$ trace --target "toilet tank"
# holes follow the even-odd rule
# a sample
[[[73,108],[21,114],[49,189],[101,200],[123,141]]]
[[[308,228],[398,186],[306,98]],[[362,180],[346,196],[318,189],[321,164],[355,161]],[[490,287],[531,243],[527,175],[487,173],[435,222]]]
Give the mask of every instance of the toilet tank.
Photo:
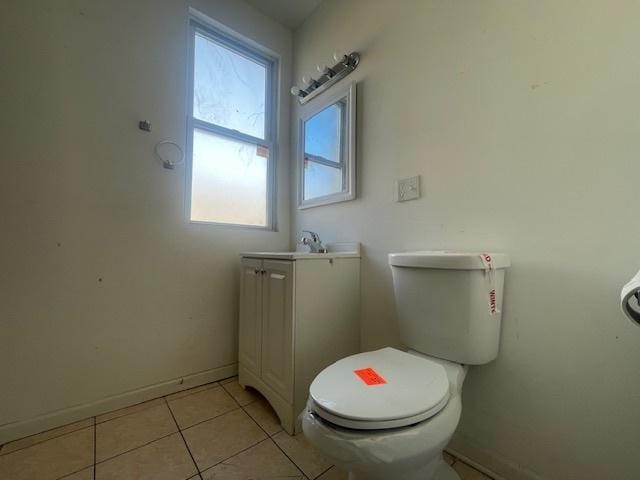
[[[437,251],[402,252],[389,254],[389,262],[392,272],[396,306],[402,342],[410,349],[432,356],[463,364],[485,364],[496,358],[499,346],[504,277],[505,270],[510,264],[508,255],[496,253],[468,253]]]

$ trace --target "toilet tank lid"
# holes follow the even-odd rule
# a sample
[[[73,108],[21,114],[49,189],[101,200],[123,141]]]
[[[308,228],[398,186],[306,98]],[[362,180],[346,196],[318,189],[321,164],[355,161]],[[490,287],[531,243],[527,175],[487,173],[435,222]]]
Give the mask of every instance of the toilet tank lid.
[[[489,264],[495,269],[502,269],[510,266],[510,261],[508,255],[502,253],[484,252],[459,252],[440,250],[442,251],[418,251],[399,253],[393,253],[389,254],[389,262],[390,266],[442,269],[467,270],[473,270],[486,269]]]

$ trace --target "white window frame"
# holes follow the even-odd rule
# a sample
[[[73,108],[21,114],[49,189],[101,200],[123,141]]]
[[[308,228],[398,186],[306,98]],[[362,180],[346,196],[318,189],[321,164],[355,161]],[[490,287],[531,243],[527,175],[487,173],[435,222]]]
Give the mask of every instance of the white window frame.
[[[335,87],[335,91],[324,99],[320,97],[302,107],[298,130],[299,134],[298,151],[298,209],[300,210],[342,202],[353,200],[356,198],[356,107],[356,83],[352,82],[339,87]],[[344,99],[346,104],[342,119],[344,123],[340,164],[343,169],[346,189],[343,191],[309,199],[304,199],[304,191],[305,134],[306,122],[319,112]]]
[[[186,191],[186,214],[190,223],[226,227],[276,231],[276,197],[277,119],[278,91],[278,58],[238,36],[233,35],[222,29],[214,27],[195,18],[190,18],[189,43],[187,120]],[[266,226],[195,220],[191,219],[191,212],[193,173],[193,136],[196,128],[227,138],[268,148],[267,166],[266,207]],[[258,138],[233,129],[229,129],[194,117],[195,38],[198,32],[220,45],[265,67],[266,71],[265,106],[265,139]]]

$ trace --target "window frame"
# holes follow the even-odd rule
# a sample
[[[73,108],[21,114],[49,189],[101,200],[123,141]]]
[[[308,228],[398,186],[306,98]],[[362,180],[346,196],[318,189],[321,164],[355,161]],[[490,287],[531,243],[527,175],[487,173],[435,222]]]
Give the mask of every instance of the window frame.
[[[234,228],[276,231],[276,184],[278,81],[279,60],[276,56],[242,38],[205,23],[195,18],[191,18],[189,24],[188,87],[187,111],[186,168],[186,215],[189,223],[207,225],[226,228]],[[226,138],[267,148],[269,153],[267,158],[266,213],[266,225],[256,225],[196,220],[191,219],[193,172],[193,141],[195,128]],[[199,119],[194,116],[195,39],[198,33],[222,46],[265,67],[265,114],[264,139]]]
[[[297,184],[298,210],[302,210],[356,199],[357,193],[357,184],[356,175],[357,171],[356,138],[357,119],[356,114],[356,81],[336,87],[336,91],[330,96],[325,93],[313,101],[303,106],[299,118],[296,166],[297,170]],[[345,190],[327,195],[304,200],[305,182],[304,168],[305,154],[305,145],[306,139],[305,135],[306,122],[318,113],[344,99],[346,104],[343,121],[345,122],[343,153],[344,157],[340,163],[345,165],[346,179]],[[326,94],[326,98],[322,99]]]

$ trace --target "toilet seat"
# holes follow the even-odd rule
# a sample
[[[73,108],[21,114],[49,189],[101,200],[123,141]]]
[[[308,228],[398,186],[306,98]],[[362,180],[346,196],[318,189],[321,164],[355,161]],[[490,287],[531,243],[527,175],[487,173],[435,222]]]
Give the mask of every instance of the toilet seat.
[[[397,428],[421,422],[433,416],[443,409],[449,398],[449,382],[444,366],[431,360],[388,347],[380,350],[358,354],[342,359],[323,370],[314,380],[310,388],[309,407],[318,415],[329,422],[349,429],[366,430]]]

